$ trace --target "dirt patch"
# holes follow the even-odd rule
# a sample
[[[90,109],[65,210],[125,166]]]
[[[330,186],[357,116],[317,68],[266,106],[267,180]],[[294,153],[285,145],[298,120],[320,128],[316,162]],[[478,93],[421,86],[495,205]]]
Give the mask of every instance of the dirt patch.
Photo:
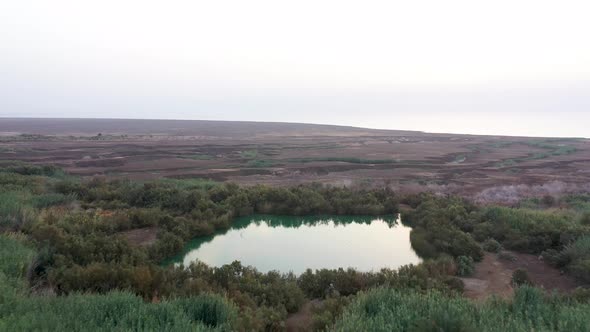
[[[500,297],[507,298],[513,295],[513,290],[511,283],[512,270],[508,269],[496,256],[498,255],[487,253],[481,262],[476,264],[475,272],[471,278],[462,278],[465,285],[465,296],[477,300],[483,300],[494,293]]]
[[[497,254],[486,253],[482,261],[476,264],[475,272],[473,276],[469,278],[462,278],[465,285],[465,296],[475,300],[484,300],[491,295],[494,294],[504,298],[508,298],[512,296],[514,291],[511,282],[512,273],[519,268],[526,269],[531,279],[535,285],[550,291],[556,290],[562,292],[568,292],[581,285],[576,280],[562,273],[557,269],[549,265],[534,255],[510,252],[517,259],[513,261],[499,259]]]
[[[314,299],[304,304],[298,312],[293,314],[289,315],[285,322],[285,328],[287,332],[292,332],[311,331],[313,326],[313,309],[322,305],[322,301],[318,299]]]
[[[505,262],[504,265],[508,268],[512,270],[519,268],[526,269],[530,277],[534,284],[547,290],[556,290],[565,292],[573,290],[581,284],[571,277],[563,274],[563,272],[549,265],[545,261],[540,260],[538,256],[518,253],[513,253],[517,259],[515,262]]]
[[[155,227],[149,227],[145,228],[135,229],[119,233],[126,238],[131,244],[139,246],[149,246],[155,243],[157,236],[158,229]]]

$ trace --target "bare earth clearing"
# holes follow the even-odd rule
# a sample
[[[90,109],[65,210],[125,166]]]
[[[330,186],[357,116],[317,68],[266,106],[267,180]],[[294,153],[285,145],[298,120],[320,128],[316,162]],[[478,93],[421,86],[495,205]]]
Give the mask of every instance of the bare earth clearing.
[[[278,123],[196,121],[138,120],[11,119],[0,119],[0,160],[18,160],[34,163],[59,165],[69,173],[86,176],[126,177],[136,179],[167,178],[200,178],[235,182],[247,185],[258,184],[281,185],[314,182],[343,186],[378,186],[387,185],[404,192],[426,190],[469,195],[480,201],[510,202],[524,195],[556,194],[590,189],[590,145],[587,139],[563,139],[435,134],[405,131],[378,130],[336,126]]]
[[[521,268],[526,269],[531,279],[536,286],[543,288],[549,291],[557,290],[561,292],[568,292],[575,289],[579,284],[572,278],[566,275],[562,275],[560,271],[550,266],[543,261],[539,260],[538,256],[513,252],[509,252],[517,259],[514,261],[510,261],[499,259],[497,254],[486,253],[482,262],[476,264],[476,269],[474,275],[469,278],[462,278],[465,285],[465,296],[477,300],[484,300],[494,294],[507,299],[513,295],[513,289],[511,283],[512,274],[516,269]]]

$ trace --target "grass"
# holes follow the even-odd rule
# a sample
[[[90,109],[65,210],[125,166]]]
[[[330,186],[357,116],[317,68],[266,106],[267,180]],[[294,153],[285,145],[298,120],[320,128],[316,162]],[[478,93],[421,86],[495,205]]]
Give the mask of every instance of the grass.
[[[35,219],[35,212],[31,205],[26,203],[32,198],[29,193],[25,191],[9,191],[5,192],[0,192],[0,230],[12,230],[19,229],[28,221]]]
[[[384,288],[372,290],[358,297],[337,322],[332,331],[477,331],[490,332],[521,331],[550,331],[585,332],[590,324],[590,304],[573,304],[562,302],[557,298],[546,297],[541,290],[526,286],[517,289],[513,301],[505,301],[493,298],[480,305],[461,297],[450,297],[437,292],[421,293],[413,291],[400,291]]]
[[[556,156],[568,155],[577,152],[577,148],[573,146],[561,144],[557,145],[554,144],[562,140],[543,140],[541,141],[534,141],[526,142],[525,144],[531,147],[544,149],[548,151],[542,152],[538,152],[530,154],[528,156],[519,158],[515,158],[503,160],[495,164],[496,167],[507,167],[514,166],[519,163],[528,161],[545,159]],[[567,140],[563,142],[570,142]]]
[[[103,295],[77,294],[66,296],[38,296],[30,295],[23,278],[29,265],[36,255],[34,250],[23,244],[18,236],[0,235],[0,331],[230,331],[237,314],[237,308],[222,296],[208,294],[179,299],[165,300],[159,303],[147,303],[141,298],[128,292],[113,292]]]
[[[240,151],[240,157],[244,159],[255,159],[258,155],[258,150],[246,150],[244,151]]]

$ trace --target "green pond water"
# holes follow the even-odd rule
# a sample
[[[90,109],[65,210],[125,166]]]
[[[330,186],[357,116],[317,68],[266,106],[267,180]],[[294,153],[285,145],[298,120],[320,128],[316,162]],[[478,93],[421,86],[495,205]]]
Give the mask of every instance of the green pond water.
[[[417,265],[421,260],[411,247],[409,236],[412,229],[401,224],[398,216],[384,217],[341,216],[303,217],[255,215],[236,219],[230,229],[210,236],[196,238],[188,244],[183,253],[171,259],[168,263],[181,263],[187,266],[192,262],[199,260],[211,266],[220,266],[238,260],[244,265],[251,265],[263,272],[275,270],[285,273],[291,271],[297,274],[304,272],[307,268],[316,269],[326,268],[331,269],[352,267],[362,271],[377,271],[382,268],[395,268],[412,263]]]

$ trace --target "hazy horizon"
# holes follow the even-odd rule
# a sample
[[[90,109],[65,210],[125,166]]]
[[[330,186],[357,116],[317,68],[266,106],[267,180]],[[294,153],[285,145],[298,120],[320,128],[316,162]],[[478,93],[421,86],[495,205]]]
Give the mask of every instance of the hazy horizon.
[[[312,123],[428,132],[556,137],[590,137],[590,43],[586,42],[590,21],[586,18],[590,5],[582,1],[496,1],[492,3],[422,1],[413,3],[336,1],[284,3],[262,0],[248,2],[140,1],[86,3],[62,0],[52,2],[26,0],[0,4],[0,117],[105,118],[176,119]]]

